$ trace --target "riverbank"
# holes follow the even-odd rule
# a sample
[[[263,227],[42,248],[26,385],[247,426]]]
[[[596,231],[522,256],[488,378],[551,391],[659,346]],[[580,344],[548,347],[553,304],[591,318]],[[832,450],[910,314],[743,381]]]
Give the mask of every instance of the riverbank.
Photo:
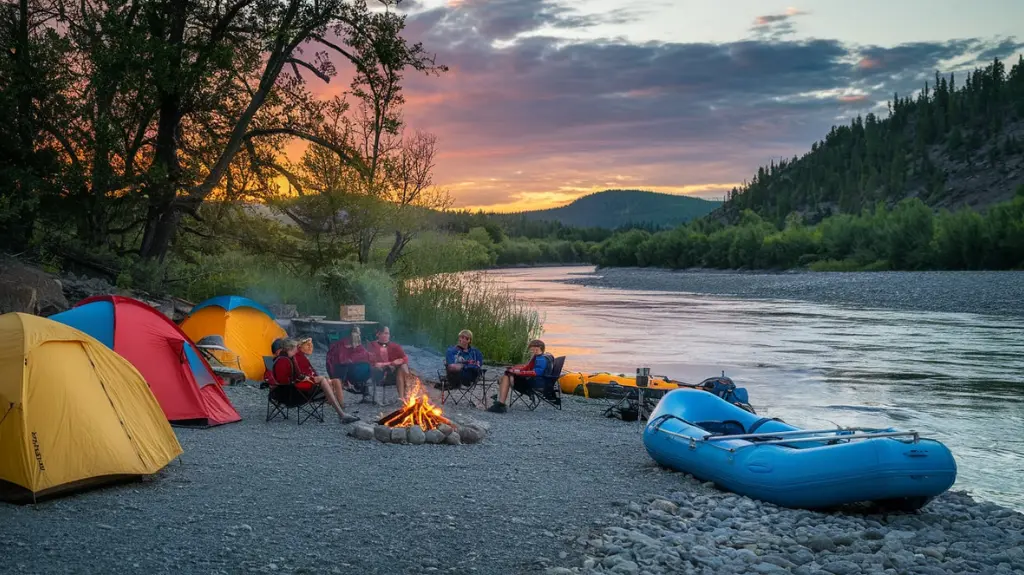
[[[564,282],[579,285],[620,289],[667,291],[748,298],[795,300],[867,308],[1024,316],[1024,271],[914,272],[772,272],[756,271],[670,270],[643,268],[603,268],[590,273],[581,273]]]
[[[352,439],[328,409],[325,422],[265,421],[266,391],[249,385],[225,388],[244,421],[210,429],[174,428],[186,452],[151,480],[91,491],[30,506],[0,505],[6,571],[12,573],[381,573],[505,574],[510,573],[684,573],[815,572],[819,567],[834,574],[892,573],[1009,573],[1024,568],[1024,516],[1000,506],[976,501],[961,493],[947,493],[914,515],[846,515],[787,510],[734,496],[657,466],[643,449],[638,424],[602,417],[603,402],[567,396],[562,412],[542,406],[532,413],[516,406],[507,414],[491,414],[473,407],[445,405],[446,416],[472,419],[490,428],[483,443],[463,446],[395,445]],[[438,354],[408,346],[412,367],[430,378],[442,359]],[[366,420],[397,407],[351,403],[351,410]]]

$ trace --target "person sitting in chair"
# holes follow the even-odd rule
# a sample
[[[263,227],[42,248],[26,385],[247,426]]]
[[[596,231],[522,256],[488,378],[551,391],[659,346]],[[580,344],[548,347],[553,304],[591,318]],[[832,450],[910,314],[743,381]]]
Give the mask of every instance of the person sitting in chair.
[[[482,352],[471,345],[473,336],[471,330],[465,329],[458,333],[458,343],[448,348],[445,359],[447,377],[449,387],[469,386],[480,375],[483,362]]]
[[[342,424],[347,424],[359,420],[359,417],[345,413],[341,404],[342,393],[340,381],[316,375],[306,357],[306,363],[310,372],[305,372],[300,364],[303,359],[296,359],[300,352],[298,342],[292,339],[286,339],[282,344],[278,354],[273,364],[273,377],[280,384],[292,384],[301,392],[310,393],[316,385],[322,389],[328,401],[338,414]]]
[[[363,395],[367,394],[366,386],[371,376],[371,359],[368,351],[361,343],[361,329],[357,326],[352,326],[349,337],[335,342],[330,347],[327,356],[327,369],[330,376],[341,380],[348,391]]]
[[[397,390],[400,401],[405,401],[407,397],[407,383],[411,376],[408,364],[408,358],[400,345],[390,341],[390,331],[388,326],[382,325],[376,329],[376,340],[368,344],[368,351],[370,356],[373,376],[378,383],[394,377]]]
[[[531,358],[527,364],[509,367],[499,381],[499,393],[494,404],[487,410],[491,412],[500,413],[507,413],[507,405],[508,395],[512,387],[524,394],[535,389],[535,377],[544,375],[550,370],[554,362],[553,357],[545,351],[545,345],[543,341],[536,339],[529,342],[529,351]],[[545,386],[544,393],[546,398],[554,399],[554,390],[549,381]]]

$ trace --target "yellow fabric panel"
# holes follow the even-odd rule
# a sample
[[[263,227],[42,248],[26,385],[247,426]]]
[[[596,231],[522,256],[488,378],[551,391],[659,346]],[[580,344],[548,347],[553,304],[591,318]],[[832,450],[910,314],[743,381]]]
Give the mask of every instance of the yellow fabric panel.
[[[242,307],[227,311],[220,307],[212,306],[201,309],[181,323],[181,328],[194,342],[208,335],[222,335],[226,346],[239,357],[241,368],[249,380],[262,380],[265,369],[262,357],[271,354],[271,345],[275,339],[287,337],[285,330],[266,314],[253,308]]]
[[[70,327],[42,318],[20,314],[5,314],[0,320],[0,376],[8,375],[14,364],[20,366],[21,396],[19,406],[8,418],[18,423],[8,426],[6,419],[0,427],[0,478],[35,492],[80,480],[111,475],[153,474],[183,452],[148,384],[131,364],[95,339]],[[9,341],[13,325],[7,316],[17,316],[23,333],[17,335],[26,348],[19,357],[11,357]],[[4,377],[3,395],[8,398],[8,378]],[[21,458],[8,457],[17,451]]]
[[[25,438],[22,411],[22,396],[24,388],[24,347],[25,339],[19,314],[10,313],[0,316],[0,479],[24,487],[28,482],[30,451]]]
[[[263,356],[271,355],[271,345],[275,339],[287,337],[287,333],[273,320],[268,316],[260,311],[252,308],[244,307],[235,309],[227,313],[225,340],[229,348],[240,356],[242,368],[248,379],[259,380],[263,379],[265,368]]]
[[[227,315],[223,309],[218,307],[206,307],[189,316],[182,322],[180,326],[182,330],[193,342],[197,342],[204,337],[208,335],[219,335],[224,336],[225,326]]]

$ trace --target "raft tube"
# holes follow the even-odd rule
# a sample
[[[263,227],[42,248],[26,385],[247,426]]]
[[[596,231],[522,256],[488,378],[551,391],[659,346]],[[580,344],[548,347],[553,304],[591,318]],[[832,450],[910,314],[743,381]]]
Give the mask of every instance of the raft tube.
[[[666,394],[651,415],[642,437],[647,453],[659,464],[686,473],[735,493],[790,508],[819,509],[860,502],[872,502],[903,510],[917,510],[954,485],[957,468],[950,450],[939,441],[919,438],[916,432],[892,429],[852,428],[828,430],[803,430],[776,419],[762,418],[741,409],[714,395],[697,390],[679,389]]]
[[[615,384],[626,387],[636,387],[636,379],[635,375],[615,374],[608,372],[592,373],[588,374],[580,372],[570,372],[562,375],[558,380],[562,393],[582,396],[590,398],[602,398],[606,396],[607,386]],[[651,375],[649,381],[649,390],[664,392],[676,389],[687,384],[675,381],[663,376]]]
[[[636,387],[636,376],[604,372],[587,374],[580,372],[570,372],[561,376],[558,381],[562,393],[583,396],[589,398],[619,397],[623,387]],[[692,384],[674,380],[664,376],[651,375],[646,393],[653,398],[660,398],[666,393],[680,388],[699,389],[716,395],[752,413],[756,413],[749,401],[747,390],[737,386],[726,376],[708,378],[697,384]]]

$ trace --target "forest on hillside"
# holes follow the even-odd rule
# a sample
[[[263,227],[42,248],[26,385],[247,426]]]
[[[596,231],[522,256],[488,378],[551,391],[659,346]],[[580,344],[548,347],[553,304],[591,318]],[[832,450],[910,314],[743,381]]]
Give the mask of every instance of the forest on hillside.
[[[916,97],[893,96],[886,119],[872,114],[856,118],[848,125],[835,127],[804,156],[761,167],[746,186],[731,191],[719,215],[729,222],[738,222],[745,208],[779,224],[794,210],[814,221],[834,213],[857,213],[881,201],[890,207],[906,197],[917,197],[930,207],[955,209],[964,206],[982,208],[1012,199],[1017,186],[1024,182],[1024,57],[1007,72],[1005,64],[997,59],[960,79],[954,74],[944,76],[936,72],[934,82],[927,83]]]

